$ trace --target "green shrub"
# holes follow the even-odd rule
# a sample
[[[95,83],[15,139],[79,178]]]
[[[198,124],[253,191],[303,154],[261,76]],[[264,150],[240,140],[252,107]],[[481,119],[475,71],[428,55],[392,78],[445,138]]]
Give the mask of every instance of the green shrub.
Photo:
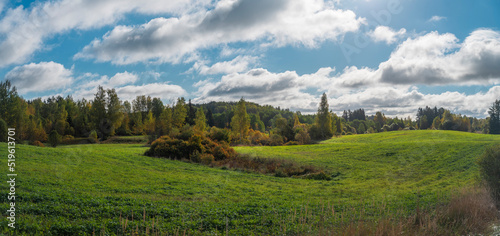
[[[206,137],[198,135],[192,135],[187,141],[177,137],[187,138],[183,135],[179,135],[178,137],[163,136],[152,142],[150,149],[144,154],[148,156],[162,157],[179,160],[184,159],[190,159],[194,162],[200,162],[203,154],[209,154],[213,156],[215,161],[227,159],[236,156],[236,152],[226,142],[217,143]]]
[[[202,164],[209,165],[213,163],[214,161],[214,156],[211,154],[204,153],[206,154],[200,154],[200,159]]]
[[[319,171],[319,172],[308,174],[303,176],[304,179],[323,180],[329,180],[333,179],[329,176],[323,171]]]
[[[368,134],[375,133],[376,133],[374,129],[372,128],[374,127],[369,127],[371,128],[368,128],[367,132]]]
[[[88,139],[89,143],[97,143],[98,139],[97,134],[98,133],[94,130],[93,129],[89,135]]]
[[[278,134],[272,134],[270,137],[270,145],[273,146],[280,146],[284,144],[284,141],[282,136]]]
[[[288,177],[288,175],[281,170],[277,170],[274,175],[276,177]]]
[[[56,130],[52,130],[50,134],[49,135],[49,142],[52,147],[56,147],[59,143],[60,145],[61,139],[61,135],[59,135],[59,134]]]
[[[223,141],[229,143],[231,142],[231,138],[230,131],[227,129],[221,129],[216,127],[212,127],[210,130],[209,135],[208,133],[209,138],[217,142],[219,142]]]
[[[492,194],[494,199],[498,202],[500,202],[500,145],[488,147],[485,151],[479,160],[479,164],[482,177],[488,185]]]

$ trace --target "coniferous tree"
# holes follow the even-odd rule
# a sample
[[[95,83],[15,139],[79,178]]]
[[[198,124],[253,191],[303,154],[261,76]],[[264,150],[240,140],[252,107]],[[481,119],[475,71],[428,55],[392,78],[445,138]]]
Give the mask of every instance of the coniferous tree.
[[[191,101],[191,99],[189,99],[187,107],[187,112],[186,123],[190,125],[195,125],[196,111],[196,110],[192,104]]]
[[[208,127],[211,127],[215,125],[215,122],[212,111],[210,110],[212,109],[208,109],[206,114],[207,122]]]
[[[8,126],[6,122],[1,118],[0,119],[0,142],[7,142],[8,137],[7,133],[8,135]]]
[[[490,114],[489,125],[489,133],[492,134],[500,134],[500,100],[496,100],[492,105],[492,107],[490,108],[488,113]]]
[[[331,138],[333,135],[332,123],[332,119],[331,115],[329,111],[329,106],[326,93],[323,93],[316,118],[316,124],[319,134],[319,138],[324,139]]]

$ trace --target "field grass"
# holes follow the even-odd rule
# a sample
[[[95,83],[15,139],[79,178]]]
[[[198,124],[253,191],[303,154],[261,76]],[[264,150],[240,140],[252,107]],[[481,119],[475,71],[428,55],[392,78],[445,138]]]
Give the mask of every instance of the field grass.
[[[481,155],[485,147],[500,142],[499,136],[446,131],[402,131],[365,135],[347,136],[328,140],[316,145],[268,147],[235,147],[238,152],[270,158],[292,159],[298,162],[323,167],[335,179],[326,181],[287,178],[208,167],[202,165],[144,156],[147,147],[140,144],[71,145],[54,148],[19,145],[16,152],[17,182],[17,233],[61,235],[90,235],[94,233],[121,234],[125,231],[154,232],[173,234],[218,234],[243,235],[252,233],[259,234],[298,234],[321,233],[317,230],[331,230],[359,219],[375,219],[389,215],[408,215],[415,211],[418,201],[419,208],[430,209],[447,200],[451,190],[478,182],[477,157]],[[6,143],[0,143],[0,152],[5,157],[0,159],[0,174],[6,178],[7,166]],[[0,200],[0,208],[4,213],[8,209],[7,184],[1,184],[0,189],[3,195]],[[0,232],[9,233],[6,220],[0,220]]]

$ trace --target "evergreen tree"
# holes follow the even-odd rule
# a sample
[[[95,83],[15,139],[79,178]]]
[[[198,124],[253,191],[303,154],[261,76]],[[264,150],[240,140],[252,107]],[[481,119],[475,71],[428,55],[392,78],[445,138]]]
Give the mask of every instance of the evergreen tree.
[[[425,114],[422,118],[421,116],[419,127],[422,131],[423,130],[428,128],[428,122],[427,117]]]
[[[56,147],[61,141],[61,136],[56,130],[52,130],[50,134],[49,135],[49,142],[52,147]]]
[[[196,111],[196,110],[192,104],[191,101],[191,99],[189,99],[188,103],[187,112],[186,123],[190,125],[195,125]]]
[[[0,142],[7,142],[8,136],[8,127],[6,122],[1,118],[0,119]]]
[[[215,125],[215,122],[212,111],[209,108],[206,114],[207,121],[208,127],[211,127]]]
[[[329,111],[329,106],[326,93],[323,93],[316,118],[316,122],[317,130],[319,133],[319,138],[323,139],[327,139],[332,137],[333,136],[332,123],[332,119],[331,115]]]
[[[500,134],[500,100],[496,100],[492,105],[488,112],[490,114],[489,125],[489,133],[492,134]]]

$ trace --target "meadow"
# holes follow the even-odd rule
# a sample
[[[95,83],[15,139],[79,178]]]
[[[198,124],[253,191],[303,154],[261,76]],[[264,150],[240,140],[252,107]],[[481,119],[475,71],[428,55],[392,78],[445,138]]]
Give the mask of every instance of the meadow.
[[[131,235],[136,234],[167,235],[273,235],[334,234],[353,222],[372,221],[389,217],[404,217],[412,215],[416,210],[429,211],[448,201],[453,191],[462,187],[476,185],[480,181],[477,160],[487,146],[497,144],[500,140],[499,136],[450,131],[418,131],[405,131],[338,137],[312,145],[264,147],[235,146],[236,152],[267,158],[289,159],[301,163],[322,167],[333,179],[329,181],[278,177],[223,168],[214,168],[199,164],[144,156],[144,152],[148,149],[144,144],[96,144],[59,146],[55,148],[24,145],[17,146],[16,171],[18,175],[16,194],[17,234],[60,235]],[[1,152],[4,157],[0,159],[0,174],[7,176],[7,144],[0,143]],[[4,213],[8,209],[7,184],[1,184],[0,189],[4,195],[0,200],[0,207]],[[1,233],[9,233],[6,220],[1,220],[0,228]]]

